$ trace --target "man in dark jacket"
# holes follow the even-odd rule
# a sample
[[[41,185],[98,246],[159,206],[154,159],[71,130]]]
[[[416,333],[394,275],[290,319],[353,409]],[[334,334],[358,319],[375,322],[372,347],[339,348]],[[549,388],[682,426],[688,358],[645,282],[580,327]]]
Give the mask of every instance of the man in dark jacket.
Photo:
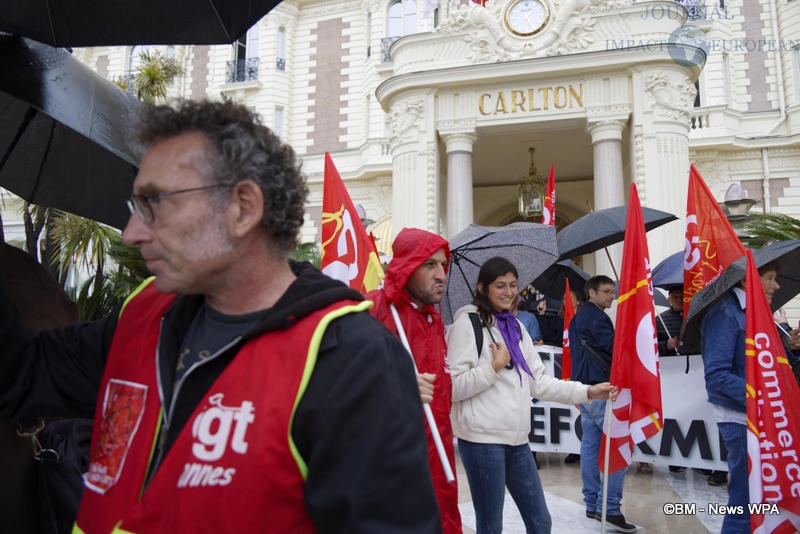
[[[668,293],[668,301],[671,307],[658,315],[656,322],[659,355],[664,356],[672,356],[680,354],[679,343],[679,336],[683,320],[683,285],[677,285],[669,288]]]
[[[134,532],[207,531],[224,532],[440,532],[439,514],[428,469],[419,395],[411,363],[399,342],[365,311],[369,306],[362,297],[308,265],[288,261],[302,223],[307,189],[292,149],[284,144],[245,107],[231,103],[183,102],[177,110],[164,106],[148,108],[139,130],[139,140],[147,147],[134,183],[123,241],[139,248],[154,278],[147,281],[108,319],[37,334],[23,327],[6,295],[0,291],[0,418],[10,420],[37,415],[95,417],[92,451],[77,527],[88,534],[116,529]]]
[[[610,308],[616,297],[614,280],[606,276],[598,275],[589,279],[586,284],[587,300],[576,313],[569,325],[569,339],[572,362],[571,379],[590,385],[609,381],[614,342],[614,325],[605,310]],[[603,501],[602,480],[598,465],[606,406],[606,400],[594,400],[580,405],[582,433],[580,456],[581,477],[587,517],[601,520]],[[621,502],[626,468],[608,476],[607,521],[620,532],[636,532],[637,526],[627,522],[621,511]]]
[[[442,319],[435,307],[443,298],[450,253],[447,241],[436,234],[420,229],[404,228],[398,234],[392,246],[393,257],[387,268],[383,288],[368,293],[366,298],[376,302],[370,313],[399,337],[399,330],[389,306],[394,305],[413,354],[418,372],[418,381],[423,402],[429,402],[441,439],[449,460],[451,469],[455,474],[455,464],[452,429],[450,419],[452,384],[446,359],[446,346]],[[429,463],[445,534],[457,534],[463,532],[458,507],[458,490],[456,481],[448,482],[432,435],[427,428]]]

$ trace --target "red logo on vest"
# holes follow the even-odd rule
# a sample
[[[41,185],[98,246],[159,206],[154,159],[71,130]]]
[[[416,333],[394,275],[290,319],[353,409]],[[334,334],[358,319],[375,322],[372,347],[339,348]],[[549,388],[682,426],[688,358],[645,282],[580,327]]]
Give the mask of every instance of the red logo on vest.
[[[142,419],[147,391],[146,385],[111,378],[107,384],[103,404],[102,419],[88,470],[84,476],[86,487],[98,493],[103,494],[116,484],[123,468],[130,445]]]

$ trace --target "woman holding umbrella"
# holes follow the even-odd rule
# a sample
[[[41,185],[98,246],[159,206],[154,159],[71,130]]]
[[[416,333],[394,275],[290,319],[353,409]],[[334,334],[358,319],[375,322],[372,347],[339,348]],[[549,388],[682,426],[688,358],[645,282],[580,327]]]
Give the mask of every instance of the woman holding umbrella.
[[[590,386],[577,382],[559,380],[545,374],[545,368],[530,337],[511,311],[518,297],[516,266],[504,258],[496,257],[485,262],[479,271],[474,303],[459,309],[447,334],[448,356],[453,384],[451,420],[473,500],[478,534],[501,533],[505,487],[515,500],[528,533],[550,533],[552,524],[536,466],[528,444],[530,428],[530,397],[570,404],[582,403],[595,398],[608,398],[618,391],[607,382]]]

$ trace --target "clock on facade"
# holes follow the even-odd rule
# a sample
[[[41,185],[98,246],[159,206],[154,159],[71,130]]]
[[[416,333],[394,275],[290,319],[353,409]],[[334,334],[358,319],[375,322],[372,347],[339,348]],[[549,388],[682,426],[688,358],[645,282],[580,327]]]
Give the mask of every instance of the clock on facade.
[[[541,31],[545,27],[549,20],[550,14],[549,8],[545,0],[513,0],[506,9],[504,17],[505,24],[510,31],[517,36],[526,37],[534,35]]]

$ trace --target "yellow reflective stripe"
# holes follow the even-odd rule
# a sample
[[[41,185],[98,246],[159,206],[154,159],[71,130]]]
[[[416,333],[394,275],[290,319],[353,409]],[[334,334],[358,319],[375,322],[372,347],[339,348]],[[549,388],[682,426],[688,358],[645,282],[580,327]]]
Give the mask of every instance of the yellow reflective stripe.
[[[363,301],[356,305],[347,305],[330,312],[323,317],[318,324],[311,338],[304,370],[292,410],[289,422],[288,433],[288,440],[291,451],[301,473],[303,480],[306,480],[308,472],[307,464],[300,454],[292,437],[291,431],[294,418],[297,407],[306,389],[317,360],[318,353],[322,338],[330,322],[335,319],[351,313],[359,312],[368,310],[373,306],[373,301]]]
[[[119,527],[122,521],[119,521],[112,530],[110,534],[136,534],[126,530]],[[85,532],[80,528],[76,521],[73,526],[71,534],[85,534]]]
[[[124,309],[131,300],[136,296],[149,284],[154,280],[155,280],[155,276],[151,276],[143,281],[125,300],[120,310],[118,318],[121,317],[122,313]]]
[[[150,473],[151,465],[157,446],[158,439],[160,434],[161,422],[163,418],[163,407],[159,407],[158,417],[159,425],[154,434],[150,452],[146,466],[146,470],[138,496],[138,499],[141,500],[144,491],[146,487],[147,477],[148,473]]]
[[[119,524],[120,525],[122,521],[119,521],[116,526],[112,529],[111,534],[136,534],[131,531],[130,531],[120,528]]]

